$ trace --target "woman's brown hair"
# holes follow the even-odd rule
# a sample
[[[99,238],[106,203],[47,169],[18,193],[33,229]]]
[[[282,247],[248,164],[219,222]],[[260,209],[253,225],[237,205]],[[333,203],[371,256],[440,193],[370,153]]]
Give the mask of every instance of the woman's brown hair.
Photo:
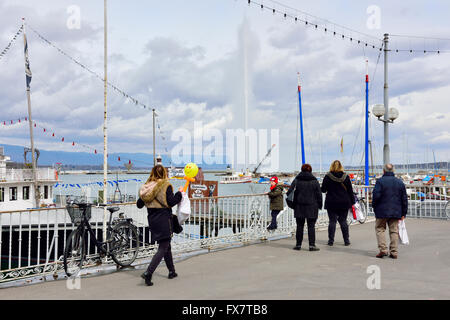
[[[309,172],[311,173],[312,172],[312,168],[311,165],[307,164],[303,164],[301,168],[301,172]]]
[[[166,179],[168,178],[167,171],[165,167],[161,165],[157,165],[153,167],[149,177],[146,183],[153,181],[156,181],[162,179]]]
[[[344,170],[344,168],[339,160],[334,160],[336,161],[333,161],[330,167],[330,172],[343,172]]]

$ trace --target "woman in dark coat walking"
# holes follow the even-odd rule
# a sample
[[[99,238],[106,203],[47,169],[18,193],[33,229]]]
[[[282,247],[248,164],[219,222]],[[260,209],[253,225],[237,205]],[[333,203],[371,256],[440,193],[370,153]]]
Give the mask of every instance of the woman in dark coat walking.
[[[141,276],[145,281],[148,286],[154,285],[151,281],[152,275],[163,258],[169,271],[168,279],[177,277],[174,267],[170,244],[173,232],[172,207],[179,203],[182,198],[182,187],[173,195],[173,188],[169,182],[166,170],[162,165],[156,165],[152,170],[150,176],[145,184],[139,189],[139,198],[137,201],[137,208],[147,207],[148,217],[148,223],[151,234],[152,242],[155,241],[158,243],[158,250],[152,259],[146,271]]]
[[[309,251],[320,251],[315,245],[315,226],[318,216],[318,212],[322,207],[322,194],[319,183],[316,178],[312,175],[312,169],[309,164],[305,164],[301,167],[301,171],[294,180],[288,192],[289,195],[295,188],[294,199],[295,206],[294,211],[294,215],[296,219],[297,228],[296,231],[296,246],[292,249],[297,250],[301,250],[305,220],[306,220],[308,229]]]
[[[330,170],[325,176],[323,180],[321,190],[326,193],[325,206],[327,210],[329,218],[328,235],[328,245],[333,246],[336,227],[336,222],[338,221],[340,225],[345,245],[350,245],[349,234],[349,229],[346,221],[349,209],[355,204],[355,198],[349,176],[344,171],[344,169],[340,161],[336,160],[331,163]]]

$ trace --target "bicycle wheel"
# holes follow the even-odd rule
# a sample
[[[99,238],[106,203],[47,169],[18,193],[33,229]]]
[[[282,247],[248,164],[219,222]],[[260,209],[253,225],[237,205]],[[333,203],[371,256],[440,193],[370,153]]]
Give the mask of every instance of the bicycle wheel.
[[[367,209],[365,201],[361,200],[359,200],[359,202],[363,218],[359,220],[358,220],[360,224],[362,224],[366,221],[367,217]]]
[[[113,229],[111,232],[111,236],[112,240],[110,244],[109,252],[114,262],[123,267],[131,265],[137,257],[139,246],[139,238],[137,228],[132,224],[128,222],[121,222],[113,227]]]
[[[450,219],[450,201],[448,201],[445,206],[444,209],[444,211],[446,215],[447,219]]]
[[[86,253],[85,243],[84,238],[80,230],[76,229],[71,232],[67,240],[64,252],[64,256],[63,261],[64,265],[64,269],[68,277],[75,275],[76,276],[81,270]]]

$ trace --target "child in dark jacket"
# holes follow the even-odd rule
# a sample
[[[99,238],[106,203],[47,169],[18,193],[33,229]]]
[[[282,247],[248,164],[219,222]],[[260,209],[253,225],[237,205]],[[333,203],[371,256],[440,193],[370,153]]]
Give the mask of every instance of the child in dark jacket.
[[[271,223],[268,227],[267,230],[273,230],[277,229],[277,219],[276,221],[277,216],[282,209],[283,211],[283,188],[282,186],[278,184],[278,178],[275,176],[270,179],[271,186],[270,189],[271,190],[268,194],[268,195],[270,199],[270,207],[272,219]]]

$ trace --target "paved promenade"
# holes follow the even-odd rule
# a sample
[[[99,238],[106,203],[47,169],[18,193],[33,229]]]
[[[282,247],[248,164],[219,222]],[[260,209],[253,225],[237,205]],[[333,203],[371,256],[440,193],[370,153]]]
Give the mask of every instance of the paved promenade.
[[[351,247],[344,247],[340,230],[336,230],[336,241],[333,247],[327,247],[327,231],[319,231],[316,235],[319,252],[299,251],[292,250],[295,240],[291,238],[273,241],[195,256],[176,263],[176,269],[179,277],[171,280],[167,279],[167,270],[163,264],[156,271],[153,278],[154,286],[148,288],[140,277],[143,270],[130,270],[81,279],[81,288],[68,290],[65,280],[47,282],[20,287],[0,289],[0,299],[187,299],[201,300],[206,299],[426,299],[450,299],[450,221],[418,219],[407,219],[406,223],[411,244],[407,246],[400,245],[398,260],[388,258],[380,259],[374,257],[377,252],[374,222],[352,226],[350,232]],[[372,265],[378,266],[380,271],[381,289],[367,289],[367,280],[372,274],[367,273],[367,268]],[[302,248],[307,249],[307,234]]]

